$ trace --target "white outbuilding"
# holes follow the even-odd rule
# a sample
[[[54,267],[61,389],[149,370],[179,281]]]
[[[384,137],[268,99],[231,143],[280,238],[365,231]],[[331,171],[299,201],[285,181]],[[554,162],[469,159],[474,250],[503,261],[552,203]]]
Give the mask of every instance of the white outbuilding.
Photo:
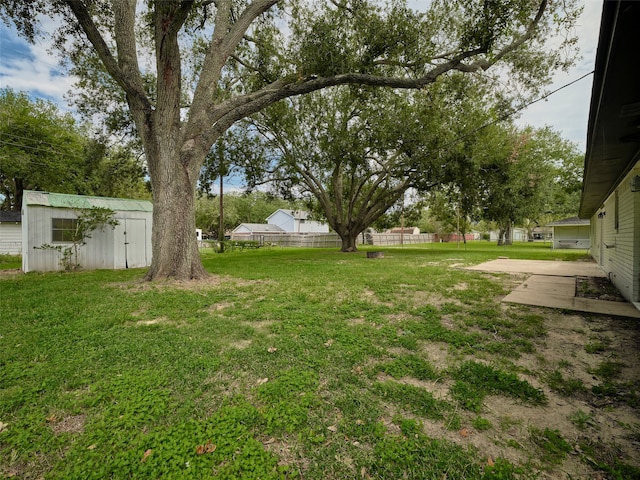
[[[45,244],[64,247],[72,245],[65,238],[65,230],[74,229],[80,211],[96,207],[107,208],[114,211],[113,217],[119,224],[113,228],[109,226],[94,231],[86,244],[80,248],[78,262],[83,269],[116,269],[146,267],[151,264],[151,237],[153,205],[150,201],[62,194],[33,191],[25,191],[23,196],[22,217],[22,268],[25,273],[31,271],[53,271],[62,270],[61,253],[56,250],[38,248]]]
[[[553,228],[553,249],[590,249],[590,219],[581,219],[577,217],[571,217],[546,224]]]

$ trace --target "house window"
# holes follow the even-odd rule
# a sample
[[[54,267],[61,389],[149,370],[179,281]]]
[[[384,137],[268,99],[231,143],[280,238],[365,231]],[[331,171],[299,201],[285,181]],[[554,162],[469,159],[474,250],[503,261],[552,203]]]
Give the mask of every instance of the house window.
[[[52,218],[52,242],[72,242],[77,226],[77,219],[61,218]]]
[[[614,227],[615,231],[618,231],[619,227],[619,199],[618,190],[616,190],[614,196]]]

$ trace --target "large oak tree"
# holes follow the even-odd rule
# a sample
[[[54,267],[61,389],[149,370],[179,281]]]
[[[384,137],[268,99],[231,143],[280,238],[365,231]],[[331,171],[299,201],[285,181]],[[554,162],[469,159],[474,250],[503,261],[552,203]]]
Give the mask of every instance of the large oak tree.
[[[342,240],[341,251],[356,252],[358,236],[376,222],[392,207],[403,208],[405,193],[411,189],[422,192],[429,190],[446,179],[446,171],[456,165],[450,159],[455,140],[471,123],[467,116],[485,118],[482,93],[487,91],[459,74],[438,80],[429,91],[394,91],[348,86],[322,91],[281,102],[247,119],[229,137],[227,148],[237,152],[237,159],[246,158],[245,167],[250,183],[258,181],[276,186],[278,190],[305,199],[309,207],[319,213]]]
[[[402,0],[394,0],[387,5],[361,0],[330,0],[319,2],[288,0],[112,0],[4,0],[0,5],[0,17],[13,22],[28,39],[38,35],[36,20],[41,14],[53,16],[60,25],[54,42],[74,64],[73,72],[80,75],[83,107],[88,113],[94,108],[117,114],[119,102],[125,102],[128,110],[119,117],[124,125],[130,117],[143,144],[153,190],[154,212],[152,241],[153,259],[147,278],[197,278],[207,275],[200,260],[194,236],[194,194],[202,162],[213,144],[233,123],[280,100],[336,85],[355,84],[411,89],[426,87],[448,71],[483,72],[500,63],[500,75],[529,92],[548,80],[551,71],[564,65],[559,53],[566,44],[551,52],[543,43],[576,20],[573,2],[550,0],[433,0],[424,14],[410,10]]]

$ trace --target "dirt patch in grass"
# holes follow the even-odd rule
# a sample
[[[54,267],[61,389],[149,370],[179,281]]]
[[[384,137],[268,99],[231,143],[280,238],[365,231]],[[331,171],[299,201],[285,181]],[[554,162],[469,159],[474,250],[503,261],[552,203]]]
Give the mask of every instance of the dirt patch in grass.
[[[546,334],[536,339],[535,353],[523,354],[512,362],[519,379],[544,392],[547,403],[541,406],[530,405],[505,395],[486,395],[479,413],[458,408],[443,420],[419,419],[425,434],[431,437],[448,440],[458,445],[475,447],[481,458],[503,459],[517,465],[526,465],[542,479],[590,478],[601,479],[615,478],[598,469],[597,464],[613,466],[624,464],[640,469],[640,401],[636,393],[640,390],[640,369],[635,361],[640,345],[640,326],[632,321],[605,316],[569,314],[547,309],[533,309],[532,314],[543,316]],[[428,381],[407,377],[396,379],[380,372],[376,379],[381,382],[394,382],[424,389],[440,400],[451,401],[452,383],[445,373],[454,361],[448,343],[421,343],[420,355],[445,374],[442,380]],[[539,445],[541,432],[556,432],[572,449],[555,463],[547,459],[547,452]],[[565,383],[555,384],[548,379],[559,374]],[[400,357],[404,351],[388,349],[390,353]],[[457,418],[461,426],[452,428],[451,420]],[[584,348],[591,343],[601,345],[596,349]],[[575,390],[568,390],[567,384],[576,384]],[[496,359],[487,358],[487,362],[492,365]],[[478,424],[488,426],[484,428],[474,428]],[[596,394],[599,387],[604,393]],[[477,356],[472,360],[482,362]]]
[[[231,347],[239,350],[243,350],[247,348],[252,344],[252,340],[244,339],[246,340],[240,340],[233,342],[228,343]]]
[[[446,369],[449,365],[449,344],[442,342],[431,342],[425,343],[420,347],[422,352],[426,353],[427,358],[437,369],[442,370]]]
[[[578,276],[576,279],[576,297],[595,299],[599,300],[625,302],[626,300],[612,282],[607,277],[590,277]]]
[[[278,457],[278,465],[286,465],[293,466],[300,471],[305,471],[308,467],[308,462],[296,453],[298,449],[295,441],[290,439],[277,439],[273,437],[269,437],[262,440],[261,442],[266,450],[274,454]]]
[[[367,288],[365,288],[362,293],[363,296],[366,300],[375,305],[381,305],[389,307],[393,307],[394,304],[390,302],[384,302],[380,300],[377,296],[376,292],[373,291]]]
[[[503,397],[492,397],[485,400],[487,418],[494,424],[499,423],[501,418],[517,418],[521,423],[502,433],[507,443],[529,445],[530,427],[557,429],[574,448],[557,473],[545,473],[545,478],[567,478],[568,473],[574,478],[599,478],[600,473],[591,469],[592,460],[580,445],[586,439],[598,440],[598,452],[635,467],[640,467],[640,442],[630,440],[640,438],[640,407],[637,396],[630,396],[629,392],[640,388],[640,369],[635,361],[640,344],[640,329],[635,322],[607,316],[565,315],[549,311],[540,311],[547,316],[545,323],[547,334],[543,344],[536,349],[536,354],[524,355],[515,363],[522,369],[536,376],[548,399],[548,406],[537,408],[525,407]],[[601,377],[611,363],[622,365],[613,381]],[[602,348],[590,354],[587,346],[599,341]],[[559,385],[547,380],[550,378],[561,379]],[[575,391],[568,390],[566,385],[575,385]],[[532,376],[526,375],[527,380],[533,383]],[[601,388],[606,394],[596,394]]]
[[[261,333],[269,335],[272,333],[271,327],[277,322],[273,320],[261,320],[259,321],[244,321],[240,323],[243,325],[248,326],[252,328]]]
[[[0,269],[0,276],[6,276],[13,275],[17,275],[22,273],[22,270],[20,269]]]
[[[122,283],[111,284],[111,286],[134,292],[157,290],[173,290],[198,291],[215,289],[221,286],[252,286],[258,284],[270,283],[266,280],[246,280],[233,277],[217,275],[211,275],[203,279],[195,280],[164,280],[149,282],[138,279]]]
[[[57,421],[54,420],[50,422],[50,425],[54,433],[54,434],[58,435],[64,433],[83,433],[86,420],[86,415],[73,415],[71,416],[67,416],[62,419],[63,420]]]
[[[213,314],[221,312],[221,311],[234,306],[232,303],[228,302],[220,302],[222,303],[217,303],[212,305],[207,309],[209,313]]]
[[[393,313],[395,314],[390,314],[384,315],[384,318],[388,319],[391,324],[396,323],[403,322],[409,320],[415,320],[421,318],[414,315],[407,313]]]
[[[163,317],[158,317],[151,319],[141,320],[134,322],[134,325],[139,326],[163,325],[175,325],[176,323],[170,320],[166,317],[162,316]]]
[[[439,308],[443,306],[443,305],[452,304],[460,306],[465,305],[460,300],[430,291],[423,291],[419,290],[415,291],[407,292],[398,296],[399,300],[415,307],[431,306]]]

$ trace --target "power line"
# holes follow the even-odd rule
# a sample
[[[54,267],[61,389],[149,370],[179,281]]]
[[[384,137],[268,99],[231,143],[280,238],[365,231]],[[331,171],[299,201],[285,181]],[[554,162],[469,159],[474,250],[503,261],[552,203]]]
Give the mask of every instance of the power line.
[[[552,91],[524,105],[515,109],[512,113],[508,114],[507,118],[532,105],[533,104],[543,100],[547,98],[561,90],[570,86],[580,81],[588,76],[594,74],[594,69],[580,77]]]
[[[497,124],[512,117],[516,114],[534,104],[547,98],[561,90],[570,86],[593,74],[594,69],[578,78],[540,97],[518,107],[507,113],[501,115],[496,119],[486,123],[462,135],[455,140],[439,148],[438,150],[443,150],[459,143],[474,134],[484,129]]]

